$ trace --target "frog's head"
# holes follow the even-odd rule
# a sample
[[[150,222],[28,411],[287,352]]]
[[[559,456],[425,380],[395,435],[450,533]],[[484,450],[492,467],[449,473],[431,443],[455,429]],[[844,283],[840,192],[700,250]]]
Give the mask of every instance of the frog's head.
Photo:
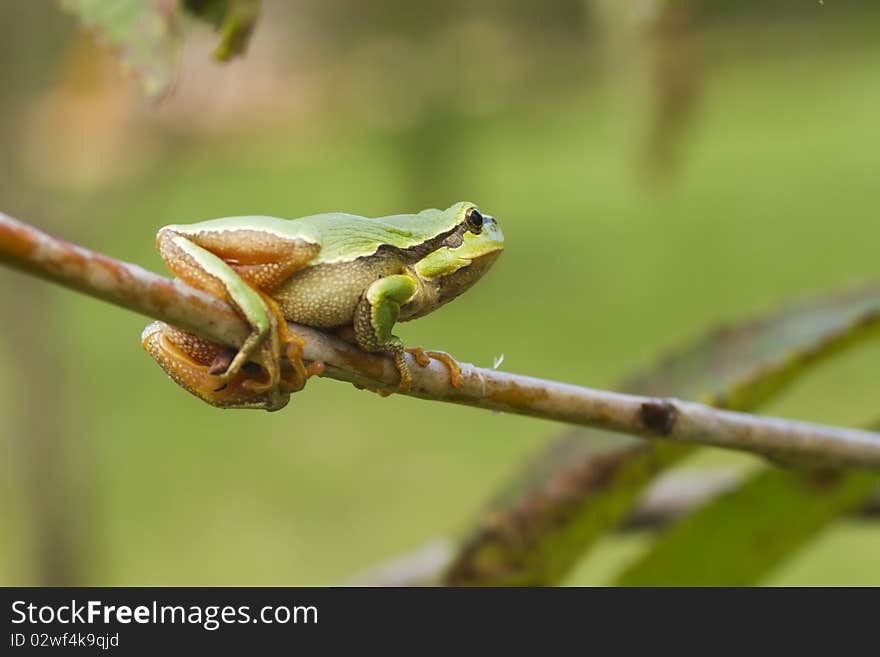
[[[480,211],[475,204],[461,201],[443,212],[451,219],[450,224],[460,227],[436,249],[416,263],[415,268],[419,276],[433,292],[433,308],[447,303],[468,289],[487,272],[504,249],[504,236],[495,218]]]

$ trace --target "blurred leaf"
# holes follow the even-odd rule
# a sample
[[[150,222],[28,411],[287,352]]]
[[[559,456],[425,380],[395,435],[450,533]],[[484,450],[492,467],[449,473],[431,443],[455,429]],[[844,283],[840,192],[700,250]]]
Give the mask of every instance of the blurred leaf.
[[[625,518],[646,486],[656,474],[692,451],[690,446],[671,443],[656,443],[596,430],[573,430],[557,440],[535,460],[492,502],[468,537],[461,543],[457,554],[443,576],[443,583],[449,585],[551,585],[559,582],[593,543]]]
[[[62,6],[78,16],[86,26],[94,30],[107,45],[117,51],[125,68],[133,73],[140,79],[146,93],[151,96],[157,96],[167,89],[174,72],[181,50],[181,37],[177,22],[177,0],[61,0]]]
[[[210,23],[220,32],[221,40],[214,52],[214,56],[221,61],[226,61],[245,52],[261,8],[261,0],[183,0],[185,10],[191,14]]]
[[[647,555],[628,567],[615,582],[624,586],[753,586],[839,517],[865,504],[880,484],[880,475],[873,472],[852,472],[846,473],[818,472],[808,473],[779,469],[767,469],[753,476],[734,492],[716,498],[664,532]]]
[[[181,7],[190,14],[213,25],[220,33],[220,41],[214,53],[218,60],[225,61],[244,52],[260,11],[261,0],[61,0],[62,6],[78,16],[86,26],[94,30],[107,45],[117,51],[124,67],[139,78],[146,94],[155,97],[165,92],[169,87],[179,60],[182,46]]]
[[[675,2],[664,2],[654,8],[650,25],[645,32],[652,90],[652,110],[645,156],[645,171],[654,179],[668,178],[676,173],[684,140],[699,101],[703,79],[703,57],[699,46],[696,11],[696,3],[691,0],[679,0]]]
[[[690,347],[662,361],[648,374],[630,379],[625,387],[650,395],[670,395],[694,397],[720,407],[742,410],[752,409],[768,400],[789,383],[803,374],[806,368],[834,355],[852,344],[880,331],[880,285],[872,285],[848,293],[794,306],[754,321],[719,329]]]
[[[462,543],[443,580],[450,584],[552,584],[559,581],[599,537],[622,522],[653,477],[692,452],[693,447],[660,441],[643,441],[589,429],[572,429],[536,458],[491,505]],[[755,321],[720,330],[661,362],[653,372],[629,380],[622,389],[642,394],[697,398],[716,406],[749,411],[775,394],[811,366],[880,330],[880,284],[850,293],[796,306]],[[843,500],[823,517],[832,517],[849,504],[848,488],[841,493]]]

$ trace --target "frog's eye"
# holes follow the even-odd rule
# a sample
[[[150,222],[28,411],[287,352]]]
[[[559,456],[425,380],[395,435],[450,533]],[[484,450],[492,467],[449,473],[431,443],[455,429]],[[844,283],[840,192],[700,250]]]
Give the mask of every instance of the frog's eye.
[[[480,234],[483,228],[484,218],[482,214],[475,208],[471,208],[466,212],[465,220],[470,231],[476,234]]]

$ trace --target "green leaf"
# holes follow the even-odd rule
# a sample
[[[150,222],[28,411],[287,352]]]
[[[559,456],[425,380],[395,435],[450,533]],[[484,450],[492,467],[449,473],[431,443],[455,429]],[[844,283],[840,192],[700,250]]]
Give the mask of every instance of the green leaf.
[[[643,441],[589,429],[571,429],[536,458],[490,505],[464,540],[442,580],[449,584],[469,585],[554,584],[562,579],[600,536],[620,525],[652,478],[691,453],[694,447],[660,441]],[[642,394],[696,398],[713,405],[749,411],[770,398],[812,366],[854,344],[880,332],[880,284],[853,292],[796,306],[751,322],[719,330],[661,362],[651,373],[632,378],[621,388]],[[847,507],[849,496],[847,487],[841,502],[835,509]],[[844,486],[848,478],[841,478],[836,485]]]
[[[774,396],[789,383],[803,374],[807,368],[835,355],[849,346],[873,335],[880,335],[880,285],[871,285],[861,289],[795,306],[743,324],[721,328],[690,347],[663,360],[648,374],[630,379],[625,385],[629,389],[648,395],[670,395],[696,398],[716,406],[739,410],[754,409]]]
[[[624,586],[741,586],[755,585],[837,518],[865,504],[880,484],[880,475],[873,472],[852,472],[844,473],[822,472],[807,473],[778,469],[767,469],[754,475],[735,491],[721,496],[700,508],[664,532],[646,555],[627,568],[615,582]]]
[[[62,6],[78,16],[85,25],[94,30],[105,43],[117,52],[125,68],[139,78],[146,93],[151,96],[161,95],[168,87],[180,55],[181,37],[177,19],[176,0],[61,0]]]

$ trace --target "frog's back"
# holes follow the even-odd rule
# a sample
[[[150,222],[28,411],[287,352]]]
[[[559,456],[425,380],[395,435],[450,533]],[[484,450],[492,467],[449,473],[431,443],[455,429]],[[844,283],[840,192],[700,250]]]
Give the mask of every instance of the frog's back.
[[[297,233],[317,236],[321,244],[321,259],[325,262],[345,262],[375,253],[381,245],[388,245],[403,249],[411,248],[434,238],[440,233],[455,227],[443,211],[433,209],[414,214],[406,214],[372,218],[343,213],[326,213],[289,220],[289,224]]]
[[[220,231],[229,232],[245,229],[254,229],[288,240],[299,240],[320,245],[320,261],[328,263],[349,261],[375,253],[381,245],[388,245],[403,249],[414,247],[434,238],[446,231],[455,229],[459,203],[444,211],[433,209],[425,210],[416,214],[404,214],[373,218],[344,213],[325,213],[290,219],[268,216],[249,216],[227,217],[186,225],[176,225],[164,227],[184,234],[195,235]]]

